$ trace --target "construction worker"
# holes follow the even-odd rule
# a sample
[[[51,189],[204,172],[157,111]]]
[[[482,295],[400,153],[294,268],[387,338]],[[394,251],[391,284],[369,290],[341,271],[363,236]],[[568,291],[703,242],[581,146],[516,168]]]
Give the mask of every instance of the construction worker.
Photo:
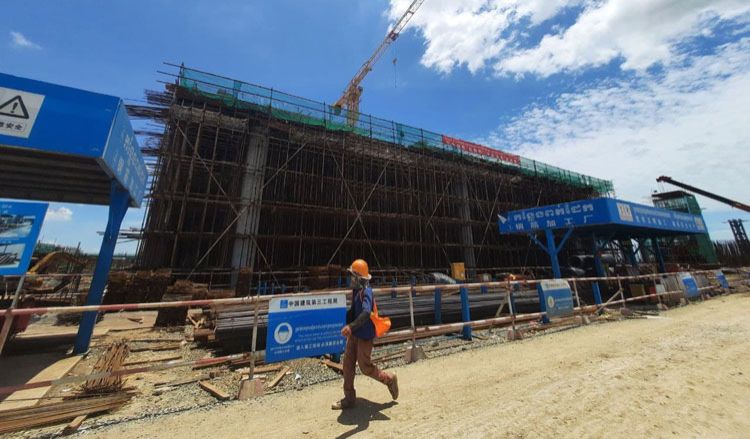
[[[351,275],[352,285],[352,296],[351,305],[347,315],[347,323],[341,330],[342,336],[347,337],[343,366],[344,384],[344,398],[332,405],[332,409],[337,410],[352,408],[356,400],[356,392],[354,387],[355,371],[355,366],[357,362],[362,373],[386,385],[394,401],[398,398],[398,384],[396,375],[382,371],[373,364],[371,357],[375,335],[375,328],[370,317],[373,307],[374,300],[372,290],[368,283],[371,278],[367,262],[361,259],[356,259],[348,269]]]

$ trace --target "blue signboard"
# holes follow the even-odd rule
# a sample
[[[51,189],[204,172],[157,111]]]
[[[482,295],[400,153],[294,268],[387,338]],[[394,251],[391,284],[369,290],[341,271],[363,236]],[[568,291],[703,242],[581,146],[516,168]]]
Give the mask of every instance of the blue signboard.
[[[715,273],[716,278],[720,285],[723,289],[727,289],[730,287],[727,279],[725,275],[721,270],[717,270]]]
[[[266,363],[282,361],[298,358],[318,356],[330,353],[339,353],[344,351],[346,339],[340,334],[342,328],[345,324],[346,314],[346,298],[344,294],[334,295],[313,295],[296,298],[288,297],[271,299],[269,306],[268,327],[266,342]]]
[[[129,193],[132,206],[139,207],[144,195],[147,178],[147,170],[124,105],[120,98],[0,73],[0,146],[50,153],[60,156],[70,156],[91,160],[110,178],[116,179]]]
[[[692,275],[688,273],[679,273],[679,277],[683,286],[684,293],[687,298],[694,298],[700,296],[700,292],[696,282]]]
[[[595,198],[507,212],[506,216],[500,216],[499,227],[501,233],[525,233],[543,229],[553,229],[573,227],[605,225],[623,225],[676,232],[691,233],[706,233],[706,227],[700,216],[658,208],[610,198]]]
[[[118,106],[117,113],[112,124],[112,128],[103,151],[101,161],[104,169],[110,170],[111,177],[116,179],[133,197],[138,197],[135,202],[140,206],[147,185],[147,171],[141,153],[139,145],[136,139],[124,105],[121,100]]]
[[[0,275],[20,275],[25,274],[28,268],[48,206],[46,203],[31,203],[4,201],[0,199]]]
[[[540,308],[542,312],[546,312],[547,319],[550,320],[567,316],[572,315],[574,311],[574,306],[573,299],[570,287],[567,281],[560,279],[552,279],[550,280],[541,280],[537,287],[540,303]]]

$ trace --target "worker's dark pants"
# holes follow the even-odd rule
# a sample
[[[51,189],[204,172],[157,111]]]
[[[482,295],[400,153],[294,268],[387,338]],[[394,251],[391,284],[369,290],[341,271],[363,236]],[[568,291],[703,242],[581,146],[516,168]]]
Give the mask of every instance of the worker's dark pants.
[[[347,340],[343,365],[344,385],[344,399],[348,402],[354,402],[356,399],[356,392],[354,386],[355,372],[355,365],[357,362],[362,373],[386,385],[390,384],[393,378],[393,375],[382,371],[375,366],[371,359],[371,355],[373,347],[373,340],[364,340],[351,335]]]

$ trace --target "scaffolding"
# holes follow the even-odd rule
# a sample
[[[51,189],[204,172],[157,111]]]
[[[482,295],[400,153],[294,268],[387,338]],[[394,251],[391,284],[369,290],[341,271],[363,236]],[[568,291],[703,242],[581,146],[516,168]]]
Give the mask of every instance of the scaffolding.
[[[276,283],[309,287],[322,277],[332,277],[330,271],[321,271],[320,267],[343,267],[359,256],[369,260],[378,282],[435,271],[445,272],[452,262],[465,262],[469,275],[504,270],[509,271],[546,264],[544,255],[531,247],[526,237],[501,237],[496,230],[497,214],[508,210],[612,194],[612,183],[437,133],[362,114],[350,119],[345,110],[256,85],[180,66],[161,92],[146,92],[149,106],[130,106],[130,115],[156,121],[164,130],[139,133],[153,136],[144,152],[153,156],[153,181],[136,263],[144,269],[170,268],[173,272],[214,284],[235,286],[243,270],[271,275]],[[346,120],[358,120],[352,127]]]
[[[666,258],[671,262],[683,262],[715,264],[719,262],[712,242],[708,233],[700,235],[676,238],[672,244],[666,247]],[[699,205],[695,196],[685,191],[679,190],[652,194],[652,199],[654,206],[666,209],[688,213],[700,216],[703,220],[702,210]]]

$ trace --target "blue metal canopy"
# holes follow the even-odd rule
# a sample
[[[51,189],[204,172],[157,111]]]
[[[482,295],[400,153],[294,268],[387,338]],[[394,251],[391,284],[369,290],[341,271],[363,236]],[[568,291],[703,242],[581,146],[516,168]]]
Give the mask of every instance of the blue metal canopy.
[[[690,234],[706,233],[706,228],[701,216],[668,210],[611,198],[597,198],[511,211],[499,219],[499,229],[501,234],[527,233],[546,230],[571,229],[573,233],[584,232],[610,236],[615,239],[625,239],[647,237],[663,237]]]
[[[123,103],[120,98],[0,73],[0,178],[0,197],[17,198],[97,204],[110,204],[110,180],[114,179],[128,192],[131,207],[140,207],[147,180],[147,170]]]
[[[124,105],[120,98],[0,73],[0,197],[109,205],[109,217],[86,302],[87,306],[101,303],[121,223],[129,205],[140,208],[146,188],[148,173]],[[97,316],[96,312],[83,313],[73,352],[80,353],[87,351]],[[17,244],[14,251],[12,255],[22,252]]]
[[[561,272],[558,254],[572,234],[576,234],[592,238],[594,259],[598,276],[604,276],[599,253],[600,248],[598,240],[627,240],[643,238],[649,238],[653,246],[660,272],[665,272],[664,261],[656,238],[706,233],[706,227],[700,216],[653,207],[611,198],[595,198],[507,212],[506,216],[499,215],[498,227],[501,234],[528,234],[529,238],[549,255],[554,278],[561,278]],[[596,304],[602,303],[598,282],[594,282],[592,286]],[[555,236],[555,230],[566,230],[559,243]],[[544,232],[546,244],[537,239],[537,232]],[[631,252],[631,260],[635,261],[635,255]]]

